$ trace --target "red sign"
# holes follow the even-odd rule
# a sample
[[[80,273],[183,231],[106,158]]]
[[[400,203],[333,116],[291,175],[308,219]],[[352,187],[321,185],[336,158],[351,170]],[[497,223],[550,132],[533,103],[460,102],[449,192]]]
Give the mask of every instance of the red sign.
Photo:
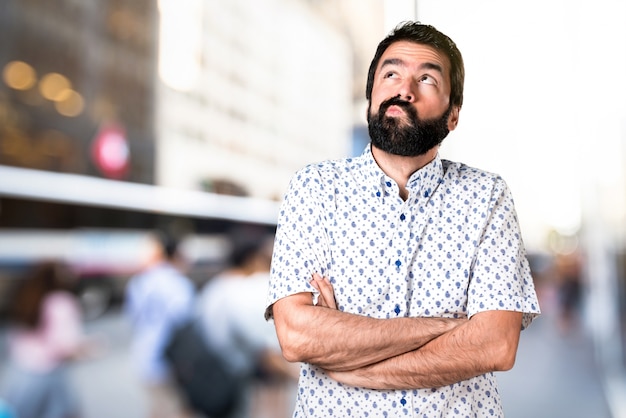
[[[130,152],[126,137],[126,132],[121,126],[113,124],[102,125],[95,137],[92,146],[92,157],[96,166],[106,178],[119,179],[124,177],[128,171],[130,160]]]

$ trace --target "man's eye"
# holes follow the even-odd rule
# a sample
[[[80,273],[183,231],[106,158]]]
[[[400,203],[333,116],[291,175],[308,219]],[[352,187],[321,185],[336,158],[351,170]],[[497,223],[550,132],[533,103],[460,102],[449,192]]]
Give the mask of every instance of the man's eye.
[[[424,75],[419,78],[419,82],[425,84],[436,84],[436,82],[434,78],[428,75]]]
[[[390,78],[395,77],[396,74],[393,72],[389,72],[385,74],[384,73],[384,78]]]

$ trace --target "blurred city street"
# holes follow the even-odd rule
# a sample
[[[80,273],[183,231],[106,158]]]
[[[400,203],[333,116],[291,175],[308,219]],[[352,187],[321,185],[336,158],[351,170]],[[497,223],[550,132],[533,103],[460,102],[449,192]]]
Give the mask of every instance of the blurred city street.
[[[591,341],[582,330],[576,329],[564,336],[557,326],[555,313],[549,303],[544,303],[544,314],[522,333],[516,365],[513,370],[499,374],[500,389],[507,418],[612,418],[604,393],[601,376],[595,364]],[[109,348],[98,358],[77,363],[73,369],[73,378],[84,406],[85,418],[144,418],[145,406],[144,394],[134,376],[128,352],[130,329],[118,310],[113,310],[100,318],[89,322],[87,328],[91,335],[99,334],[107,339]],[[279,400],[283,405],[276,405],[276,400],[268,402],[272,408],[282,407],[285,417],[290,416],[292,396],[295,392],[281,393]],[[282,418],[264,408],[260,408],[252,418]],[[1,351],[5,355],[4,344]]]
[[[600,372],[595,362],[592,342],[588,334],[581,328],[571,329],[566,335],[558,325],[555,307],[549,296],[542,300],[542,315],[532,323],[530,327],[522,332],[515,366],[512,370],[498,375],[505,412],[507,418],[608,418],[612,417],[604,391]]]
[[[234,264],[235,238],[250,237],[254,231],[274,234],[285,212],[283,200],[318,162],[356,157],[370,144],[370,132],[383,95],[372,94],[378,71],[375,56],[380,40],[401,21],[414,20],[437,27],[454,39],[448,46],[463,52],[455,60],[413,67],[434,70],[447,81],[441,85],[427,81],[433,76],[425,73],[392,88],[414,87],[442,100],[449,86],[447,135],[437,151],[446,168],[458,163],[497,176],[516,202],[502,206],[516,221],[506,223],[528,255],[542,313],[521,335],[515,368],[497,375],[506,418],[626,418],[626,115],[626,24],[626,1],[510,2],[477,1],[319,0],[186,0],[61,0],[56,2],[1,0],[0,9],[0,379],[8,376],[6,327],[13,322],[39,325],[46,296],[66,286],[75,292],[83,313],[72,307],[72,318],[52,323],[63,334],[85,321],[86,332],[103,342],[100,352],[69,367],[86,418],[147,418],[149,401],[129,354],[133,330],[120,308],[129,282],[154,261],[151,240],[158,235],[180,241],[184,272],[196,290]],[[255,384],[250,398],[255,418],[290,418],[295,400],[295,383]],[[58,283],[44,291],[36,288],[30,269],[46,262]],[[21,341],[43,350],[40,357],[16,343],[12,355],[38,364],[49,340],[38,337]],[[412,100],[427,113],[418,117],[427,123],[433,101]],[[237,314],[244,311],[217,292],[215,298]],[[458,253],[477,267],[475,255],[457,243]],[[60,357],[50,356],[38,370],[51,370]],[[249,360],[255,356],[228,351],[229,359]],[[232,292],[233,300],[259,300],[240,297],[247,284]],[[600,60],[600,68],[589,73],[589,56]],[[385,176],[397,169],[378,161]],[[387,234],[375,221],[368,232]],[[294,225],[300,227],[313,220],[303,215]],[[162,298],[167,304],[176,299],[168,289]],[[184,310],[195,305],[188,298],[178,304]],[[396,179],[384,187],[406,187]],[[211,325],[229,323],[207,316]],[[409,80],[389,72],[389,80]],[[238,340],[228,348],[246,347]],[[27,406],[37,405],[27,396]]]
[[[99,318],[88,322],[86,327],[87,335],[102,337],[105,346],[97,358],[76,362],[71,370],[72,381],[82,404],[84,415],[80,418],[147,418],[145,392],[136,377],[129,353],[131,330],[127,321],[119,309],[115,308]],[[273,387],[258,387],[251,402],[259,406],[253,418],[286,418],[291,416],[295,386],[286,388],[286,384]],[[6,341],[4,328],[0,328],[0,381],[6,362]]]

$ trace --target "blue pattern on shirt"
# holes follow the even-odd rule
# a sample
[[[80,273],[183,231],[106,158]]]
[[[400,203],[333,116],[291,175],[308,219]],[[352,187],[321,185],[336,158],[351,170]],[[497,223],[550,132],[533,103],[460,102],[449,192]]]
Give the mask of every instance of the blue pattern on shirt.
[[[407,185],[409,196],[404,202],[400,197],[398,185],[378,168],[368,145],[361,157],[324,162],[307,166],[293,177],[281,209],[275,243],[268,306],[283,297],[302,292],[315,292],[308,282],[314,272],[328,276],[333,285],[339,310],[379,318],[406,317],[446,317],[471,316],[479,312],[491,310],[523,311],[523,328],[540,312],[511,195],[506,183],[498,176],[457,163],[437,158],[411,176]],[[294,417],[392,417],[401,416],[424,417],[503,417],[495,376],[488,374],[440,388],[407,391],[373,390],[344,386],[327,377],[321,369],[309,364],[303,364]]]

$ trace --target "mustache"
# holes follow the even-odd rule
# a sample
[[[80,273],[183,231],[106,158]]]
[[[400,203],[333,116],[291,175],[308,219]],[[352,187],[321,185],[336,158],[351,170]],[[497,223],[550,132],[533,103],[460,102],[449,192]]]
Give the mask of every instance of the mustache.
[[[378,114],[384,114],[390,106],[397,106],[401,108],[410,114],[415,110],[408,101],[402,100],[400,94],[384,101],[380,104]]]
[[[385,119],[385,114],[389,107],[394,105],[399,107],[404,110],[407,115],[414,125],[419,122],[419,116],[416,109],[408,102],[399,98],[401,97],[399,94],[382,102],[381,103],[376,114],[372,114],[371,109],[371,101],[370,104],[370,108],[367,113],[367,122],[370,122],[372,118],[382,121]]]

